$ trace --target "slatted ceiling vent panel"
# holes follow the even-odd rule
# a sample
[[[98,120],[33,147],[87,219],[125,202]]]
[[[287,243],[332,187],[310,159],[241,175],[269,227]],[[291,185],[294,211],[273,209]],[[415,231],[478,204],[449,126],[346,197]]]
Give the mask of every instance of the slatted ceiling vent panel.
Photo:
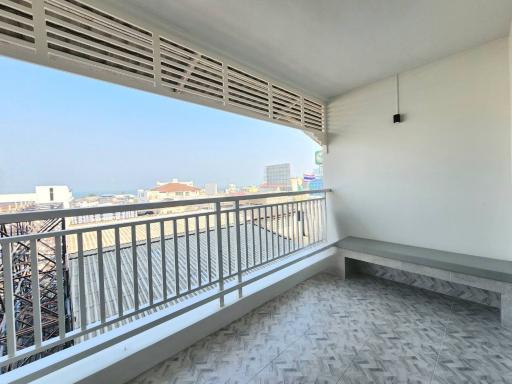
[[[234,112],[303,129],[320,142],[325,138],[324,106],[300,93],[286,89],[246,69],[240,69],[237,64],[227,63],[220,57],[214,57],[190,47],[182,42],[178,43],[174,38],[146,26],[142,27],[120,17],[102,10],[100,6],[92,6],[81,0],[0,0],[0,53],[94,77]],[[27,56],[27,51],[36,54]]]
[[[273,85],[272,88],[272,104],[273,118],[279,121],[283,121],[292,124],[297,125],[301,125],[301,115],[302,111],[301,102],[301,96],[277,86]]]
[[[248,110],[255,113],[268,116],[269,112],[268,82],[253,75],[230,66],[227,66],[227,103],[233,106]]]
[[[32,2],[31,0],[0,0],[0,45],[3,43],[13,44],[19,47],[33,49],[35,48],[34,23],[33,19]]]
[[[304,99],[303,107],[304,111],[304,127],[312,129],[322,130],[324,123],[324,107],[320,104],[305,98]]]
[[[167,88],[176,93],[184,93],[206,98],[215,102],[223,103],[223,83],[222,62],[221,62],[175,42],[161,37],[160,40],[160,54],[161,76],[162,85]]]
[[[127,75],[152,82],[154,77],[153,72],[153,61],[152,34],[148,31],[75,0],[45,0],[44,6],[46,23],[47,41],[49,53],[77,61],[92,64],[120,74]]]

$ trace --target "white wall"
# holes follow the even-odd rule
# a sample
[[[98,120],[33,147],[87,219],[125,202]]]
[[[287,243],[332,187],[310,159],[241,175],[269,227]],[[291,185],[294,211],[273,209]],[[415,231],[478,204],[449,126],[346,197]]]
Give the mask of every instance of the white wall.
[[[512,21],[511,24],[509,36],[509,71],[510,89],[511,113],[511,149],[512,147]],[[512,162],[512,148],[511,150],[511,164]],[[511,167],[511,172],[512,170],[512,165]]]
[[[334,215],[330,220],[330,239],[346,237],[350,235],[444,250],[512,260],[512,232],[511,135],[509,81],[508,39],[504,38],[400,75],[401,111],[406,115],[405,122],[399,125],[392,125],[392,116],[395,112],[395,79],[390,78],[351,92],[332,101],[327,109],[330,135],[329,152],[325,158],[325,183],[334,190],[331,199]]]
[[[67,186],[36,186],[36,202],[40,204],[56,202],[59,203],[63,203],[64,208],[70,208],[70,203],[73,198],[72,193]],[[53,201],[51,198],[51,190],[53,190]]]

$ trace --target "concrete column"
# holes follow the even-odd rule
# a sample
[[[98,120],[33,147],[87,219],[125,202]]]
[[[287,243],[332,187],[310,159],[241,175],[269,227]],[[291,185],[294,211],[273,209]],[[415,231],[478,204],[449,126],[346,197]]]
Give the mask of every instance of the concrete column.
[[[324,271],[328,273],[341,278],[345,281],[346,275],[346,269],[345,258],[342,253],[342,250],[338,250],[329,268]]]

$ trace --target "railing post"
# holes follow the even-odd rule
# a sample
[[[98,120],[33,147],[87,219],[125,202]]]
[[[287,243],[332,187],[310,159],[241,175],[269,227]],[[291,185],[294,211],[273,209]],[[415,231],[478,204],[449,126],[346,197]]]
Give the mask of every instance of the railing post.
[[[221,211],[221,205],[219,201],[215,202],[216,220],[217,245],[217,262],[219,285],[219,290],[221,294],[219,298],[220,306],[223,307],[224,305],[224,296],[222,293],[224,289],[223,263],[222,244],[222,234]]]
[[[241,284],[242,280],[241,249],[240,226],[240,201],[236,199],[235,204],[235,223],[236,231],[235,229],[236,237],[237,260],[238,276],[238,283]],[[240,286],[238,290],[239,299],[242,297],[242,286]]]
[[[324,199],[324,210],[323,214],[324,222],[324,229],[323,227],[324,235],[323,240],[326,241],[327,241],[327,193],[325,192],[323,193]]]
[[[7,240],[0,243],[2,251],[2,258],[4,277],[4,300],[5,312],[4,316],[6,327],[7,349],[7,353],[9,357],[14,357],[16,353],[16,339],[15,318],[14,299],[13,284],[11,244]]]
[[[41,347],[42,339],[41,309],[40,295],[39,276],[38,253],[37,239],[30,239],[30,263],[31,281],[32,299],[33,319],[34,345],[37,349]]]

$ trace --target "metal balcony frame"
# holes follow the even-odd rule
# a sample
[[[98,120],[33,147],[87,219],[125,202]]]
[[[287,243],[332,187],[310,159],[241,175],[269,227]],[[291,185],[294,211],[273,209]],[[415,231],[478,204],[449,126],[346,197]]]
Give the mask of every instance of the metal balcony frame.
[[[243,297],[243,287],[248,285],[328,248],[326,241],[326,196],[330,189],[313,191],[286,192],[193,199],[186,200],[74,209],[63,209],[0,215],[0,223],[9,223],[74,217],[98,214],[211,204],[215,206],[214,210],[170,216],[166,215],[140,220],[60,230],[53,232],[31,234],[0,239],[2,254],[4,268],[5,290],[7,355],[0,357],[0,366],[5,366],[76,339],[95,331],[105,330],[105,327],[164,304],[174,303],[172,308],[166,308],[165,314],[154,313],[136,326],[132,323],[115,329],[109,339],[99,344],[89,352],[98,351],[214,300],[219,299],[220,307],[224,306],[224,297],[231,292],[238,292],[238,298]],[[187,248],[187,275],[188,289],[180,293],[179,283],[180,275],[179,269],[174,269],[176,286],[173,295],[168,296],[165,282],[161,300],[153,300],[151,257],[148,257],[148,269],[150,298],[147,306],[137,303],[134,308],[123,308],[122,300],[118,302],[118,314],[107,318],[103,307],[100,322],[87,323],[85,307],[85,278],[83,265],[84,253],[81,238],[85,232],[96,232],[98,236],[98,255],[102,255],[101,233],[105,230],[114,230],[116,235],[115,252],[119,258],[119,228],[143,225],[148,229],[147,244],[151,244],[151,223],[173,222],[173,239],[177,239],[176,224],[178,220],[185,220],[186,226],[185,239],[189,240],[188,224],[190,219],[195,219],[197,231],[200,216],[215,217],[215,229],[211,230],[208,223],[206,232],[217,234],[217,254],[208,252],[208,266],[211,270],[210,258],[217,257],[218,270],[215,278],[210,277],[206,283],[201,282],[201,268],[197,269],[199,284],[195,287],[191,286],[189,249]],[[40,320],[40,316],[34,316],[34,345],[18,351],[16,347],[15,314],[12,281],[12,255],[10,251],[13,244],[28,242],[34,247],[39,239],[53,238],[58,245],[61,238],[76,234],[78,243],[78,263],[80,290],[80,327],[68,332],[64,325],[64,308],[59,305],[59,335],[48,340],[43,340]],[[272,258],[267,254],[263,261],[261,228],[259,234],[260,263],[249,265],[247,248],[244,254],[246,258],[243,268],[241,238],[248,242],[247,231],[248,222],[253,226],[255,220],[261,225],[261,220],[265,220],[265,251],[268,253],[268,220],[271,224]],[[289,201],[240,207],[241,201],[296,197],[305,195],[320,196],[300,201]],[[231,229],[230,216],[234,216],[235,246],[226,253],[223,249],[222,231],[226,223],[228,242]],[[274,257],[274,223],[277,229],[277,243],[281,242],[279,231],[280,222],[283,230],[281,253],[278,246],[277,257]],[[59,282],[58,297],[61,304],[63,295],[62,278]],[[304,241],[304,225],[308,225],[308,243]],[[118,298],[122,297],[122,285],[118,279]],[[100,286],[100,297],[105,301],[104,286]],[[307,253],[288,259],[292,255],[308,249]],[[232,254],[236,256],[235,268],[231,268]],[[228,271],[223,270],[226,263],[226,254],[229,261]],[[180,256],[175,245],[175,263]],[[33,283],[37,286],[37,272],[33,276]],[[162,249],[167,240],[160,237]],[[32,268],[38,268],[35,258],[32,263]],[[137,281],[137,272],[135,268],[133,282]],[[186,301],[178,303],[177,299],[187,297]],[[61,247],[56,246],[56,252],[62,252]],[[196,261],[201,264],[201,252]],[[165,260],[161,271],[165,275]],[[62,268],[62,264],[57,264],[57,272]],[[42,309],[35,306],[36,314]],[[191,297],[191,293],[198,293],[197,297]],[[119,278],[120,266],[116,263]],[[65,351],[72,353],[73,346]],[[251,210],[251,220],[246,214]],[[245,229],[245,239],[240,231]],[[316,224],[307,217],[315,218]],[[227,220],[223,224],[223,214]],[[284,237],[285,229],[289,233]],[[257,209],[258,217],[254,216]],[[285,238],[288,244],[285,248]]]

